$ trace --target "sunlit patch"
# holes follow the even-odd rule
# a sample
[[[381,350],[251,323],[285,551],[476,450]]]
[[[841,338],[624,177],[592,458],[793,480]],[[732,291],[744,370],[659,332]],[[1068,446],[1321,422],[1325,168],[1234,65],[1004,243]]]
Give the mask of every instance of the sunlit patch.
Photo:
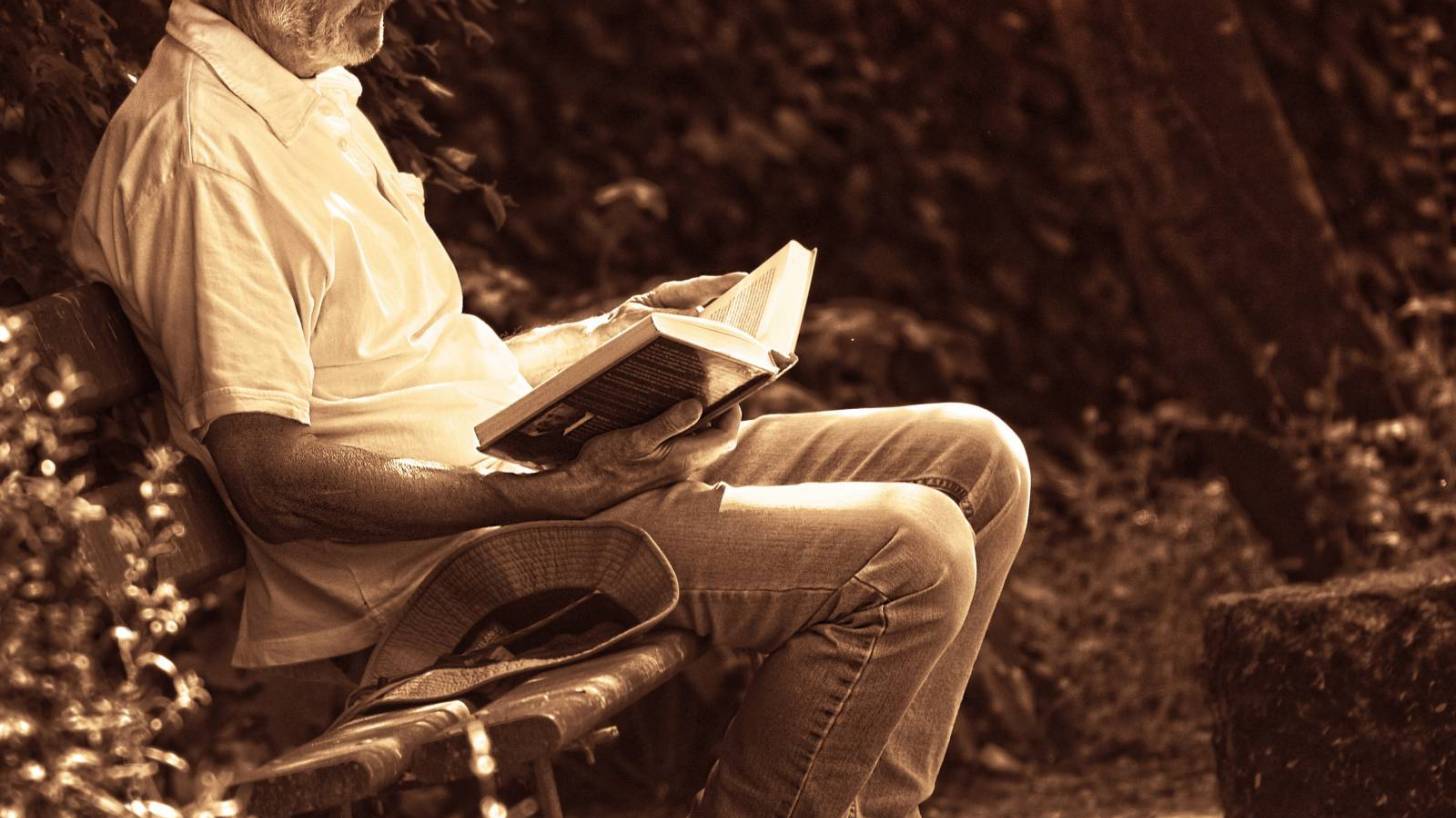
[[[348,222],[356,221],[361,214],[357,207],[339,192],[335,191],[330,191],[325,198],[325,205],[331,217]]]

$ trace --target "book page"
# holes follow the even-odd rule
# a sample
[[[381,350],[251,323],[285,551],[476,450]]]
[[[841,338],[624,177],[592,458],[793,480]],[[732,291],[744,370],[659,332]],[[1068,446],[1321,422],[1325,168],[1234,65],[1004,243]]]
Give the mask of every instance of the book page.
[[[787,355],[794,352],[805,307],[816,254],[797,242],[791,241],[736,285],[713,302],[702,312],[702,317],[731,325],[749,333],[771,349]]]
[[[656,313],[651,318],[661,336],[675,339],[689,345],[710,350],[768,370],[777,369],[777,364],[764,344],[735,326],[697,316],[680,315],[671,313]]]
[[[777,266],[755,271],[724,295],[713,302],[702,312],[702,317],[728,324],[757,337],[761,329],[778,274]]]

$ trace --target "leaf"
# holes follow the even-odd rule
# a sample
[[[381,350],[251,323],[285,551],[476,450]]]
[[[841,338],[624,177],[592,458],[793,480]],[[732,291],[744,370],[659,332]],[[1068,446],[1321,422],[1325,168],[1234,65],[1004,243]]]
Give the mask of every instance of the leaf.
[[[438,98],[447,99],[452,99],[456,95],[453,91],[430,78],[422,75],[419,75],[414,78],[430,93]]]
[[[45,185],[48,181],[38,164],[33,160],[26,157],[13,157],[4,164],[6,172],[15,182],[28,187],[37,188]]]
[[[497,230],[503,227],[507,218],[507,205],[508,201],[505,197],[501,196],[493,184],[481,186],[481,192],[487,209],[491,216]]]
[[[462,173],[468,172],[478,159],[476,154],[452,146],[442,148],[436,152],[447,163]]]
[[[461,20],[461,26],[466,38],[466,42],[472,46],[484,45],[488,46],[494,43],[494,38],[486,29],[470,20]]]
[[[1396,314],[1401,318],[1456,315],[1456,296],[1446,295],[1429,295],[1412,297],[1398,309]]]
[[[668,215],[668,207],[665,195],[660,186],[648,180],[633,177],[599,188],[592,199],[596,205],[605,207],[621,201],[629,202],[638,209],[649,213],[659,220],[665,220]]]

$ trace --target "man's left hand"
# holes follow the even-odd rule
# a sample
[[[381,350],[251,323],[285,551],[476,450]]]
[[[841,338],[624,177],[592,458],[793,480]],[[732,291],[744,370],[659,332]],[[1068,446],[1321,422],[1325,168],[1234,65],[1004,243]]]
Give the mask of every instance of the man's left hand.
[[[748,274],[743,272],[734,272],[720,275],[706,275],[684,280],[664,282],[646,293],[631,297],[607,315],[610,334],[616,334],[655,312],[669,312],[692,315],[700,313],[705,305],[725,292]]]

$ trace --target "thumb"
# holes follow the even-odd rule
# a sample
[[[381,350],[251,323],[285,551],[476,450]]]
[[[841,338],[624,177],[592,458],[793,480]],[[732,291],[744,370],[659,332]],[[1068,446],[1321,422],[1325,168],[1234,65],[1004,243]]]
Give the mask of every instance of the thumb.
[[[687,400],[678,403],[653,420],[642,426],[645,448],[654,448],[664,442],[692,428],[701,417],[703,409],[702,404],[695,400]]]
[[[695,308],[722,294],[744,277],[746,273],[731,273],[724,275],[707,275],[679,281],[670,281],[660,285],[652,291],[652,295],[658,306],[669,308]]]

